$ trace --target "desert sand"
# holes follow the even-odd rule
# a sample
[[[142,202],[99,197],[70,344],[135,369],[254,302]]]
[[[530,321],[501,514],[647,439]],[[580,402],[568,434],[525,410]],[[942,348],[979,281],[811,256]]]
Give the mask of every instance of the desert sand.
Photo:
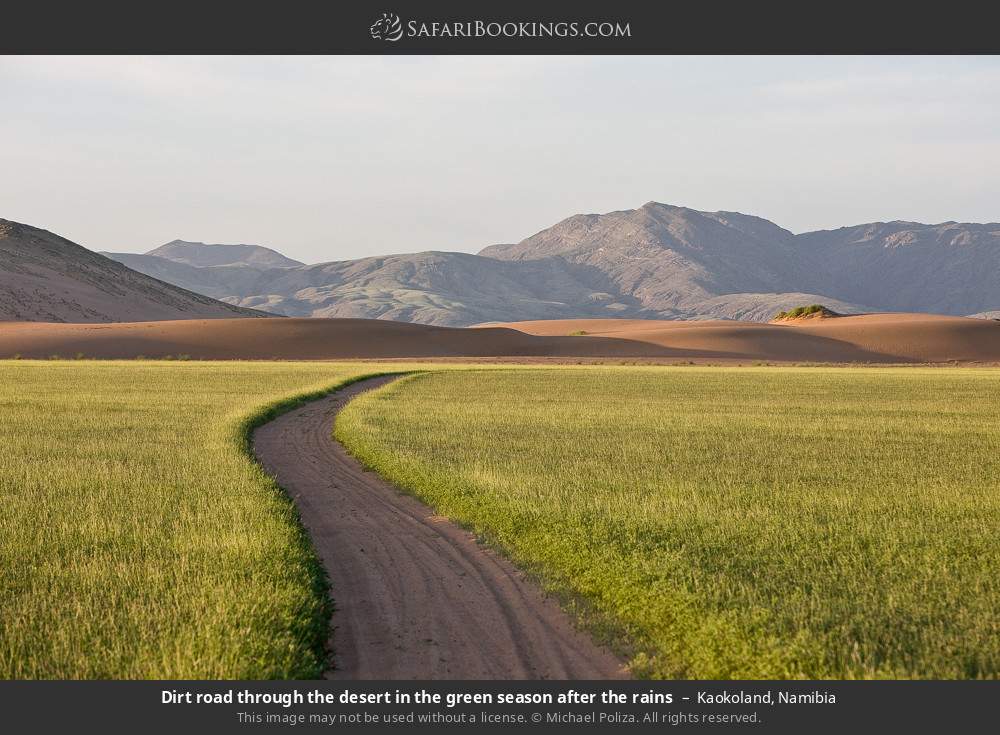
[[[328,573],[337,606],[330,624],[336,633],[332,641],[334,667],[327,678],[370,679],[575,679],[620,678],[626,675],[623,664],[576,629],[554,599],[546,597],[510,563],[477,543],[473,534],[434,514],[429,508],[362,467],[339,443],[330,440],[335,413],[357,394],[390,381],[392,376],[358,382],[327,398],[307,404],[257,429],[253,437],[254,453],[295,502]]]
[[[587,358],[610,359],[640,359],[661,362],[738,362],[755,361],[857,363],[1000,363],[1000,321],[918,314],[873,314],[777,324],[728,321],[676,321],[599,319],[536,321],[484,325],[473,328],[450,328],[382,320],[295,318],[272,319],[211,319],[105,324],[80,324],[21,322],[0,322],[0,358],[88,357],[92,358],[185,357],[192,359],[484,359],[489,358],[563,361]]]
[[[1000,322],[972,318],[910,313],[880,313],[823,319],[788,320],[779,324],[771,323],[723,321],[594,320],[555,320],[481,325],[490,328],[510,327],[534,335],[552,337],[582,332],[587,334],[576,339],[617,339],[647,346],[651,351],[655,348],[687,352],[704,359],[842,362],[886,362],[909,363],[976,362],[1000,362]]]

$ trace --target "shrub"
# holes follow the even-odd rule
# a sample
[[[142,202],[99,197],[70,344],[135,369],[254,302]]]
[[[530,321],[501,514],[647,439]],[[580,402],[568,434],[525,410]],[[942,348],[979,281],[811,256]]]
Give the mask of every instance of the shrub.
[[[779,311],[774,318],[781,319],[793,318],[810,315],[816,313],[822,313],[826,312],[831,313],[833,312],[820,304],[814,304],[810,305],[797,307],[788,311]]]

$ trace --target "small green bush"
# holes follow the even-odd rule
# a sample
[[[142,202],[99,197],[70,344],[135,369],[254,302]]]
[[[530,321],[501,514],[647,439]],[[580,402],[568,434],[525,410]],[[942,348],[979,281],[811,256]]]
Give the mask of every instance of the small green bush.
[[[779,311],[774,318],[779,319],[794,318],[822,312],[831,311],[822,305],[818,304],[797,307],[788,311]]]

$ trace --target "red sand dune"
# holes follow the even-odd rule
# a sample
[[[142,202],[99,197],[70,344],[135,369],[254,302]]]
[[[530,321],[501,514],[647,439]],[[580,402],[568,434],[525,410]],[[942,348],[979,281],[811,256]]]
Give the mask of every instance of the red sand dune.
[[[508,358],[635,358],[662,361],[755,361],[904,363],[909,362],[1000,362],[1000,321],[913,314],[879,314],[776,324],[725,321],[561,320],[489,325],[472,328],[451,328],[378,320],[348,319],[220,319],[104,324],[76,324],[12,322],[0,323],[0,358],[49,356],[114,358],[188,356],[193,359]]]
[[[552,336],[584,331],[587,338],[614,338],[675,350],[684,350],[710,357],[723,355],[729,359],[792,361],[851,362],[1000,362],[1000,321],[925,314],[885,313],[822,319],[791,320],[777,324],[725,321],[616,320],[612,319],[533,321],[506,324],[492,323],[483,327],[512,327],[533,335]]]

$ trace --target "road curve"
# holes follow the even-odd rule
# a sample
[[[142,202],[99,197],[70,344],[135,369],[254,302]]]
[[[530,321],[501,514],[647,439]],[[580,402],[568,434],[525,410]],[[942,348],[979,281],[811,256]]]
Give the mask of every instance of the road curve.
[[[622,662],[577,630],[552,598],[547,598],[508,562],[477,543],[473,536],[363,467],[331,436],[335,414],[353,397],[394,380],[388,376],[364,380],[281,416],[253,432],[253,447],[258,460],[296,502],[305,526],[329,574],[335,606],[331,630],[333,669],[325,674],[330,678],[361,679],[588,679],[621,678],[627,675]]]

